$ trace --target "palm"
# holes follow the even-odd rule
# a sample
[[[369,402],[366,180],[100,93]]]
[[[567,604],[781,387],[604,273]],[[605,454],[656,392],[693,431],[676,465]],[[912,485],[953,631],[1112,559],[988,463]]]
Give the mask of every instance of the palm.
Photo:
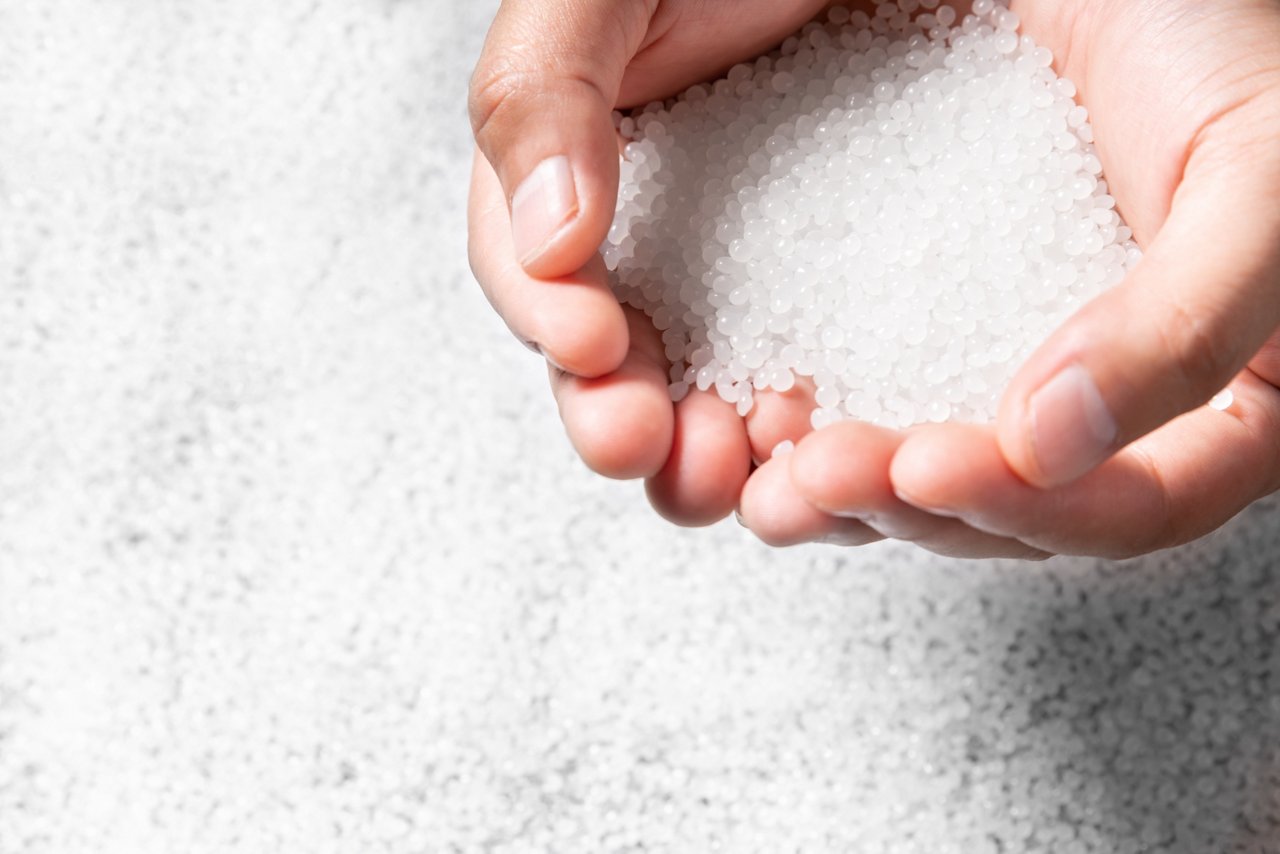
[[[1206,4],[1181,0],[1143,9],[1143,4],[1116,4],[1091,0],[1075,26],[1085,32],[1082,49],[1069,56],[1065,74],[1090,83],[1086,97],[1098,135],[1099,154],[1108,167],[1112,187],[1137,238],[1144,245],[1156,235],[1170,213],[1185,175],[1193,179],[1209,175],[1221,163],[1249,155],[1253,139],[1233,129],[1199,150],[1197,165],[1188,162],[1198,140],[1236,111],[1246,114],[1280,71],[1280,52],[1274,40],[1280,5],[1266,0],[1234,0],[1207,10]],[[1268,383],[1280,387],[1280,340],[1278,332],[1249,364],[1250,371]],[[1179,54],[1182,73],[1173,76],[1149,58],[1159,52]],[[1258,144],[1274,146],[1274,137],[1266,133]],[[1107,81],[1124,81],[1123,85],[1107,85]]]
[[[1104,0],[1078,0],[1064,4],[1016,3],[1029,31],[1059,57],[1061,73],[1081,84],[1081,95],[1097,133],[1097,149],[1107,169],[1110,186],[1139,242],[1145,246],[1154,238],[1171,212],[1196,142],[1217,122],[1249,104],[1280,71],[1280,50],[1269,35],[1275,32],[1280,6],[1267,0],[1232,0],[1212,6],[1196,0],[1171,0],[1162,4],[1117,3]],[[1246,154],[1249,138],[1232,133],[1216,147],[1201,149],[1199,170],[1209,172],[1220,162]],[[1250,364],[1250,370],[1272,385],[1280,385],[1280,338],[1274,336]],[[1179,73],[1170,75],[1165,64],[1152,58],[1169,54],[1180,56]],[[1260,143],[1274,145],[1269,134]]]

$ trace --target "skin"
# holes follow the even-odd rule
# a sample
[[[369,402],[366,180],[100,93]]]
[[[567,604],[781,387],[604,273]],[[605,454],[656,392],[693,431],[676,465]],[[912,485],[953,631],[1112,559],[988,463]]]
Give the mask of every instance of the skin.
[[[643,478],[656,511],[680,525],[707,525],[734,511],[765,542],[781,546],[813,541],[855,546],[889,536],[952,556],[1041,558],[1061,553],[1127,557],[1186,542],[1219,527],[1247,504],[1280,488],[1280,65],[1280,3],[1275,0],[1013,0],[1026,32],[1055,53],[1057,73],[1073,79],[1090,114],[1110,188],[1146,256],[1125,283],[1086,306],[1032,356],[1007,390],[994,426],[934,425],[898,433],[855,422],[809,431],[810,388],[761,395],[745,420],[712,394],[694,394],[672,407],[660,337],[647,322],[613,300],[595,252],[611,220],[617,184],[617,148],[608,112],[670,95],[770,48],[829,4],[809,0],[507,0],[499,13],[473,80],[470,109],[478,140],[470,210],[471,260],[478,282],[514,333],[549,357],[552,388],[572,443],[590,467],[608,477]],[[1065,479],[1039,467],[1027,401],[1059,368],[1075,364],[1087,368],[1118,425],[1118,437],[1098,465]],[[510,223],[510,196],[538,162],[557,153],[570,157],[578,194],[575,213],[534,257],[515,258]],[[1236,400],[1226,413],[1208,409],[1203,402],[1229,383]],[[799,442],[794,454],[771,461],[770,450],[785,438]]]

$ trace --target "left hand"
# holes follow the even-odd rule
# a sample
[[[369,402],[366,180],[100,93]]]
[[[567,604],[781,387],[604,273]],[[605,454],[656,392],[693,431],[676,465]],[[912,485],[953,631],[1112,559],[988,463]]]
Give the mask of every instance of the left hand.
[[[1254,500],[1280,489],[1280,146],[1280,7],[1274,0],[1166,0],[1160,3],[1069,0],[1054,4],[1014,1],[1026,31],[1058,56],[1057,72],[1074,80],[1090,113],[1109,184],[1147,256],[1123,284],[1087,305],[1035,352],[1008,388],[995,426],[937,425],[896,432],[856,423],[841,423],[805,437],[791,456],[766,463],[753,473],[741,496],[743,522],[770,544],[900,538],[951,556],[1040,558],[1059,553],[1127,557],[1190,541],[1217,528]],[[1228,383],[1236,400],[1224,413],[1202,405]]]
[[[813,402],[800,383],[790,394],[757,394],[757,408],[745,419],[712,392],[693,392],[673,406],[667,391],[671,366],[660,333],[640,312],[618,306],[597,251],[612,222],[618,190],[618,140],[609,112],[674,94],[776,44],[820,10],[828,0],[624,0],[505,0],[494,22],[471,84],[470,108],[480,154],[474,164],[469,211],[470,259],[479,285],[515,335],[547,358],[553,393],[572,444],[590,469],[616,479],[644,478],[651,503],[664,517],[684,525],[709,525],[734,511],[754,459],[764,459],[779,440],[803,436]],[[858,1],[872,12],[871,0]]]

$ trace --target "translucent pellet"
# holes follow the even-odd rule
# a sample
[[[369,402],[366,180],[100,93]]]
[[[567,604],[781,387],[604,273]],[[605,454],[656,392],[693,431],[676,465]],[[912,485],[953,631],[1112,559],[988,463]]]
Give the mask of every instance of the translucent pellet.
[[[1119,281],[1142,256],[1108,194],[1086,110],[1074,102],[1075,86],[1052,72],[1053,53],[1018,32],[1019,17],[996,0],[976,0],[971,17],[936,2],[882,2],[871,16],[843,9],[808,27],[767,58],[731,69],[726,80],[615,118],[626,144],[621,163],[622,190],[603,253],[618,299],[650,314],[674,360],[672,397],[679,400],[692,388],[714,391],[746,415],[758,394],[812,389],[816,427],[850,417],[897,428],[929,421],[991,421],[1003,387],[1037,344],[1082,304]]]
[[[1223,390],[1214,396],[1209,402],[1209,406],[1214,409],[1220,411],[1226,411],[1232,406],[1235,400],[1233,392],[1229,388]]]

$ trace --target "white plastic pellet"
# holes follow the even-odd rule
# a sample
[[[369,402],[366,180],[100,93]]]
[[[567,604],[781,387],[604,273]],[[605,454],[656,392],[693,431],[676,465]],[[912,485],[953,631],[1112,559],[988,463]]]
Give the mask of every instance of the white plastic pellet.
[[[989,421],[1012,374],[1043,339],[1084,302],[1121,280],[1141,255],[1107,191],[1085,110],[1073,101],[1075,88],[1052,71],[1052,52],[1017,34],[1018,17],[998,2],[979,0],[963,20],[948,6],[883,3],[874,16],[837,11],[763,59],[734,67],[725,80],[693,87],[672,101],[651,104],[617,124],[629,141],[621,165],[623,190],[603,253],[619,299],[652,315],[669,353],[678,355],[672,396],[712,388],[742,414],[751,411],[755,392],[790,389],[798,377],[811,377],[816,387],[815,427],[851,417],[897,428],[927,421]]]

